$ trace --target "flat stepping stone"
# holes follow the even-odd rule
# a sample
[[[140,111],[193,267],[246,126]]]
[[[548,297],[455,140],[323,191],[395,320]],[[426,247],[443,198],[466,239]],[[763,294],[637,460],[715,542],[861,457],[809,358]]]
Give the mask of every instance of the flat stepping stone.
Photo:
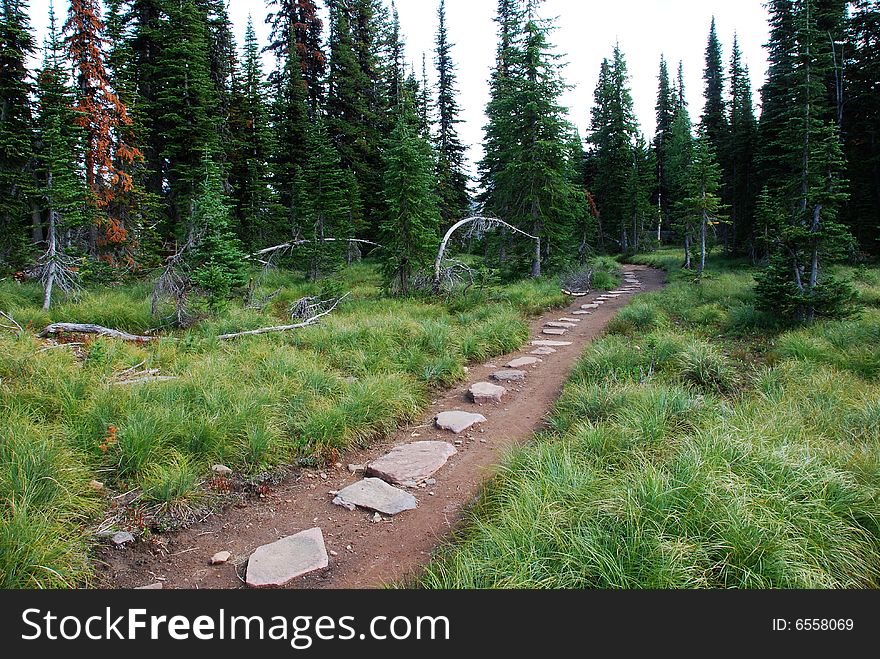
[[[280,588],[285,586],[296,578],[328,567],[329,561],[321,529],[313,528],[258,548],[248,559],[246,582],[250,588]]]
[[[483,415],[460,411],[447,411],[439,414],[435,419],[435,424],[439,429],[450,431],[456,434],[462,433],[478,423],[483,423],[488,420]]]
[[[409,510],[417,509],[418,503],[416,498],[410,493],[392,486],[377,478],[366,478],[338,492],[332,503],[351,510],[360,508],[390,516]]]
[[[549,322],[545,323],[545,327],[552,328],[570,329],[574,329],[578,326],[573,323],[555,322]]]
[[[558,322],[569,323],[573,323],[577,324],[582,322],[582,319],[567,318],[563,318]]]
[[[504,371],[500,371],[492,374],[492,379],[504,382],[512,382],[525,381],[527,374],[525,371],[517,370],[508,370]]]
[[[542,347],[534,350],[529,354],[535,355],[546,356],[556,354],[557,350],[553,348],[547,347]]]
[[[593,310],[598,309],[601,305],[598,303],[592,303],[588,304],[582,305],[581,309],[584,310]]]
[[[539,358],[533,357],[521,357],[513,360],[507,364],[506,363],[506,368],[515,369],[520,369],[527,366],[535,366],[543,361]]]
[[[568,331],[564,329],[555,329],[551,328],[549,329],[543,329],[541,334],[552,336],[564,336]]]
[[[394,485],[400,485],[425,481],[445,465],[449,458],[457,453],[455,447],[447,442],[437,441],[424,441],[411,443],[397,447],[387,454],[379,458],[368,465],[366,471],[367,475],[377,477]]]
[[[594,313],[591,311],[579,310],[581,311],[575,311],[574,310],[573,315],[591,315]]]
[[[504,387],[486,382],[473,384],[468,391],[475,404],[501,403],[502,398],[507,391]]]
[[[553,347],[551,348],[568,347],[574,344],[571,342],[562,341],[540,340],[535,340],[531,342],[531,346],[540,347]]]

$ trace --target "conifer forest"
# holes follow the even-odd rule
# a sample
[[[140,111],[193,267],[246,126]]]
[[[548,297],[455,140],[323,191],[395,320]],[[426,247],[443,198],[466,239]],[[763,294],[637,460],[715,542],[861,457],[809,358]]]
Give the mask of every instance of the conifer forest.
[[[339,587],[398,583],[420,588],[874,588],[880,585],[880,8],[879,0],[767,0],[766,76],[747,60],[736,28],[708,16],[700,71],[662,55],[650,84],[656,103],[650,126],[638,112],[627,51],[611,34],[587,36],[609,45],[602,61],[577,61],[555,46],[560,20],[539,0],[493,2],[493,66],[487,78],[481,144],[464,138],[469,43],[455,42],[454,0],[417,0],[434,37],[416,62],[395,0],[259,0],[241,33],[223,0],[0,0],[0,588],[140,587],[156,580],[137,568],[147,564],[168,588],[196,569],[164,547],[194,545],[200,566],[221,549],[243,560],[210,568],[229,589],[258,581],[253,551],[275,538],[198,526],[271,500],[295,521],[347,515],[404,523],[431,514],[448,470],[484,469],[455,507],[458,531],[435,546],[403,548],[377,536],[366,552],[407,568],[371,576],[340,530],[326,574]],[[377,467],[391,446],[420,437],[449,447],[434,473],[396,480]],[[400,515],[345,501],[345,488],[366,471],[419,500]],[[567,107],[565,94],[591,72],[590,107]],[[305,504],[294,490],[305,477],[335,496]],[[521,432],[504,404],[542,418]],[[464,431],[445,427],[450,408],[468,419]],[[46,33],[33,24],[49,6]],[[703,103],[688,102],[699,79]],[[639,20],[637,6],[619,20]]]

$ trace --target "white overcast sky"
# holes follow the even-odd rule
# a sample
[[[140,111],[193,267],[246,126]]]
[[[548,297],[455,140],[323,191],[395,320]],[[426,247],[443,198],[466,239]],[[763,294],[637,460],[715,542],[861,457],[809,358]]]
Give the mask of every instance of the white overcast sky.
[[[541,10],[543,17],[554,18],[557,28],[550,39],[567,64],[563,74],[572,88],[562,100],[584,137],[589,123],[589,112],[602,58],[610,57],[614,44],[618,41],[628,61],[636,112],[649,139],[654,133],[654,111],[660,55],[664,53],[674,76],[679,61],[683,61],[691,114],[698,119],[702,109],[704,55],[711,19],[714,15],[727,66],[734,32],[738,33],[746,64],[751,68],[753,87],[760,88],[768,69],[764,45],[768,39],[767,13],[760,0],[545,0]],[[471,160],[479,160],[488,91],[487,83],[496,52],[496,27],[493,20],[498,0],[447,0],[447,20],[457,71],[463,123],[458,127],[463,141],[471,147]],[[422,54],[428,54],[429,77],[433,75],[433,50],[437,24],[437,0],[396,0],[410,60],[420,74]],[[265,44],[269,31],[263,20],[267,11],[263,0],[230,0],[230,11],[241,46],[248,14],[252,14],[261,42]],[[31,15],[41,43],[47,21],[49,0],[31,0]],[[55,0],[60,20],[67,11],[68,0]]]

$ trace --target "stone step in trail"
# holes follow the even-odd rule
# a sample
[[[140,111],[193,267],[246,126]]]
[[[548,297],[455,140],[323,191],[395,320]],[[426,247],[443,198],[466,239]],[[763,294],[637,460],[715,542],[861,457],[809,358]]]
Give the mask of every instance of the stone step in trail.
[[[602,302],[595,302],[597,303],[592,303],[586,304],[581,306],[581,310],[595,310],[599,308],[602,304]]]
[[[390,485],[381,479],[373,478],[366,478],[349,486],[338,492],[332,503],[353,511],[360,508],[390,516],[396,515],[405,511],[417,509],[418,500],[410,493]]]
[[[558,329],[550,328],[548,329],[543,329],[542,334],[550,336],[564,336],[568,331],[564,329]]]
[[[527,374],[525,371],[517,370],[508,370],[504,371],[500,371],[492,374],[492,379],[502,382],[514,382],[525,381]]]
[[[513,360],[506,365],[506,368],[518,370],[528,366],[536,366],[542,362],[541,359],[534,357],[521,357]]]
[[[558,353],[556,349],[549,347],[541,347],[535,349],[530,352],[530,354],[535,355],[546,356]]]
[[[480,382],[471,386],[468,393],[475,404],[481,405],[491,403],[501,403],[503,396],[508,392],[505,388],[501,386],[485,382]]]
[[[561,318],[559,322],[566,323],[572,323],[576,324],[582,322],[582,319],[566,318]]]
[[[422,441],[399,446],[366,466],[366,475],[377,477],[393,485],[401,485],[418,484],[428,479],[447,463],[448,459],[457,453],[455,447],[447,442],[435,441]]]
[[[438,414],[434,421],[438,429],[450,431],[456,434],[462,433],[478,423],[485,423],[488,419],[480,414],[475,414],[462,411],[448,411]]]
[[[533,340],[531,343],[532,346],[539,347],[548,347],[553,348],[568,347],[574,344],[571,342],[562,341],[542,340]]]
[[[553,321],[545,323],[545,327],[551,328],[564,329],[574,329],[578,326],[574,323],[558,322]]]
[[[328,567],[329,560],[321,528],[313,528],[260,547],[251,554],[247,564],[246,583],[250,588],[282,588],[297,578]]]
[[[575,311],[574,310],[573,315],[592,315],[593,313],[592,311],[580,310],[579,311]]]

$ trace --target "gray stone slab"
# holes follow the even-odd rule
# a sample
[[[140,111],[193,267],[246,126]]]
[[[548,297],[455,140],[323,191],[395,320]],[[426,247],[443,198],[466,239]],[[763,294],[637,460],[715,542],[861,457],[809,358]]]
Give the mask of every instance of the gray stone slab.
[[[564,336],[568,331],[564,329],[555,329],[551,328],[549,329],[543,329],[542,334],[550,336]]]
[[[447,442],[429,441],[410,443],[397,447],[387,454],[379,458],[367,466],[367,474],[378,477],[387,482],[397,485],[413,482],[417,483],[426,480],[443,467],[451,456],[457,453],[455,447]]]
[[[125,531],[121,531],[114,534],[111,538],[113,544],[118,547],[124,546],[127,544],[133,543],[135,541],[135,537],[129,532]]]
[[[543,361],[539,358],[533,357],[522,357],[513,360],[507,364],[506,363],[506,368],[517,370],[529,366],[535,366]]]
[[[417,508],[418,502],[412,494],[392,486],[377,478],[367,478],[339,491],[332,503],[353,510],[357,507],[391,516]]]
[[[468,391],[475,404],[500,403],[502,398],[507,391],[504,387],[490,383],[484,382],[473,384]]]
[[[567,323],[572,323],[577,324],[582,322],[582,319],[567,318],[566,316],[566,318],[562,318],[558,321],[560,322]]]
[[[537,348],[529,354],[535,355],[546,356],[558,353],[556,349],[549,347],[540,347],[542,348]]]
[[[551,328],[564,329],[574,329],[578,326],[574,323],[568,322],[558,322],[554,321],[545,323],[545,327]]]
[[[573,315],[591,315],[594,313],[591,311],[581,310],[579,311],[575,311],[574,310]]]
[[[599,308],[601,304],[597,303],[590,303],[581,306],[582,311],[583,310],[595,310]]]
[[[435,419],[435,423],[438,428],[442,430],[447,430],[456,434],[460,434],[478,423],[482,423],[487,421],[486,416],[460,411],[447,411],[439,414]]]
[[[324,542],[323,535],[320,528],[314,528],[282,539],[256,549],[248,560],[246,582],[250,588],[282,588],[298,577],[326,568],[329,564],[329,560]]]
[[[533,340],[531,343],[532,346],[539,347],[553,347],[551,348],[568,347],[574,344],[571,342],[562,341],[542,340]]]
[[[506,370],[494,373],[491,377],[495,380],[505,382],[510,382],[525,381],[527,374],[525,371],[517,370]]]

